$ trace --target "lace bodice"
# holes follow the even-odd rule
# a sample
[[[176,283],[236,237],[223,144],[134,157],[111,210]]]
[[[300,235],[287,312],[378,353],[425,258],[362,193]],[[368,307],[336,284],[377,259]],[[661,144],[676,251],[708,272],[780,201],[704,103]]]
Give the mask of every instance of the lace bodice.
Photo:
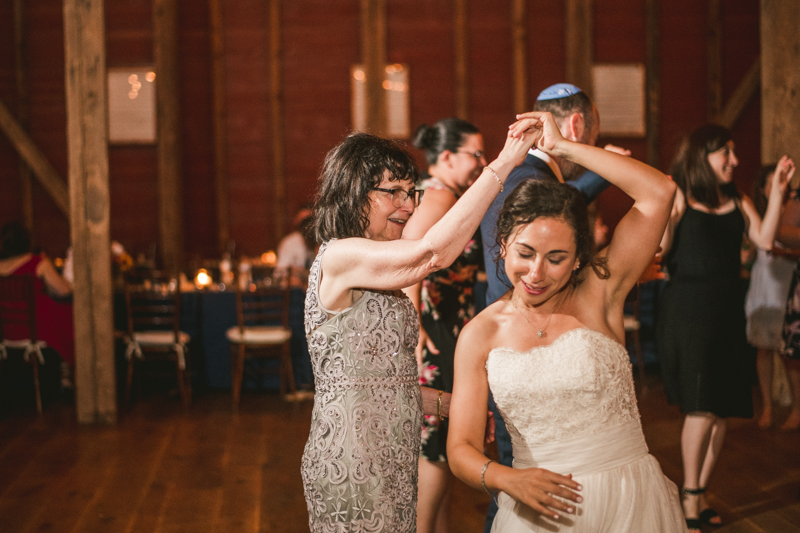
[[[550,345],[538,347],[522,352],[507,348],[496,348],[490,352],[486,363],[489,383],[497,406],[510,432],[515,449],[521,445],[533,446],[583,437],[622,423],[639,418],[629,358],[625,348],[614,340],[598,332],[584,328],[578,328],[562,334]]]
[[[412,303],[401,291],[383,292],[366,290],[352,307],[335,314],[324,309],[319,300],[320,263],[327,244],[323,244],[310,270],[305,312],[305,325],[315,382],[315,400],[310,433],[302,460],[302,473],[311,531],[315,533],[373,531],[413,532],[416,526],[417,465],[420,443],[422,404],[414,352],[418,337],[418,318]]]

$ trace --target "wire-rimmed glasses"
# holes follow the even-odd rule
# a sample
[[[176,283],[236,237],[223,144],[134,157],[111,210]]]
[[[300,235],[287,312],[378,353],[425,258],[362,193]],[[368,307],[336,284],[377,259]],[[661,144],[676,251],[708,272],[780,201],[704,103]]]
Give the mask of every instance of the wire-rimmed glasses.
[[[400,188],[392,189],[376,187],[373,187],[373,190],[389,193],[392,197],[391,203],[395,208],[399,208],[403,206],[409,198],[411,198],[415,207],[418,207],[424,192],[424,190],[418,189],[414,189],[410,191]]]

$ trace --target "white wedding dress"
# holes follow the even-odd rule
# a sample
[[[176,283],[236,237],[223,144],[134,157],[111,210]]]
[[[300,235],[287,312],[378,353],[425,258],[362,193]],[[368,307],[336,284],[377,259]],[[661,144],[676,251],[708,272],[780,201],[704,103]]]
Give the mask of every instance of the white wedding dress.
[[[624,346],[603,334],[583,327],[563,333],[551,344],[521,352],[507,348],[497,348],[490,351],[486,365],[489,382],[495,401],[511,435],[515,468],[539,467],[572,477],[583,486],[583,503],[575,505],[576,515],[562,513],[558,521],[515,501],[505,493],[499,493],[499,508],[492,531],[502,533],[550,532],[558,531],[604,533],[673,533],[686,531],[677,488],[662,472],[656,459],[648,453],[640,423],[629,358]]]

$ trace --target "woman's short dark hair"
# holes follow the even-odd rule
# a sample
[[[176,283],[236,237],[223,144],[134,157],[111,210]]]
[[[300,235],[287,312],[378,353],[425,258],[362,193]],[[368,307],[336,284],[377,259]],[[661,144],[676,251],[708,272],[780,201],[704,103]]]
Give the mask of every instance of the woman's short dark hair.
[[[733,138],[729,129],[716,124],[706,124],[696,129],[683,139],[672,162],[671,173],[674,180],[688,198],[707,206],[714,208],[719,206],[721,202],[719,193],[720,187],[717,176],[708,162],[707,155],[722,148]],[[726,187],[726,192],[736,195],[735,188]]]
[[[21,255],[31,251],[31,233],[23,224],[17,221],[13,221],[5,224],[0,231],[0,258],[6,258]]]
[[[456,152],[465,142],[467,135],[479,133],[479,129],[470,122],[458,118],[453,117],[440,120],[431,126],[424,124],[420,125],[415,132],[412,144],[417,148],[425,151],[426,160],[429,165],[435,164],[440,154],[444,151]]]
[[[419,169],[408,151],[398,142],[363,133],[353,133],[337,146],[327,153],[319,179],[317,195],[315,200],[313,233],[317,242],[322,243],[334,238],[364,237],[369,224],[369,192],[383,181],[385,172],[390,173],[390,181],[409,180],[415,183],[419,180]]]
[[[564,220],[572,228],[576,246],[576,255],[580,265],[573,275],[570,282],[576,285],[581,279],[580,274],[587,265],[591,265],[593,269],[602,280],[609,277],[606,259],[596,257],[593,252],[594,238],[589,225],[586,202],[582,194],[570,185],[548,180],[526,180],[518,185],[506,199],[498,217],[496,241],[498,251],[502,250],[513,234],[520,227],[531,223],[536,219],[544,217]],[[494,258],[499,271],[500,253]]]

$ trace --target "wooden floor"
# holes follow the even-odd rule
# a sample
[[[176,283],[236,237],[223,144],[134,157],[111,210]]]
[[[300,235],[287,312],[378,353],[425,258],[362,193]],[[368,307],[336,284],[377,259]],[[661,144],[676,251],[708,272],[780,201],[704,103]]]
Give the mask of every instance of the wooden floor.
[[[187,413],[183,411],[177,398],[155,392],[134,405],[114,427],[87,427],[76,424],[73,407],[59,400],[47,405],[43,416],[37,417],[32,405],[5,409],[0,418],[0,533],[54,532],[126,532],[308,532],[299,468],[301,455],[309,426],[311,402],[285,403],[273,394],[244,394],[238,415],[231,412],[229,395],[220,392],[200,395]],[[732,421],[723,453],[710,489],[710,500],[728,523],[719,533],[781,532],[800,531],[800,432],[759,431],[751,421]],[[682,419],[677,409],[666,404],[657,376],[648,376],[649,389],[639,397],[647,444],[672,480],[681,481],[679,436]],[[460,484],[455,491],[452,532],[481,532],[489,497]]]

